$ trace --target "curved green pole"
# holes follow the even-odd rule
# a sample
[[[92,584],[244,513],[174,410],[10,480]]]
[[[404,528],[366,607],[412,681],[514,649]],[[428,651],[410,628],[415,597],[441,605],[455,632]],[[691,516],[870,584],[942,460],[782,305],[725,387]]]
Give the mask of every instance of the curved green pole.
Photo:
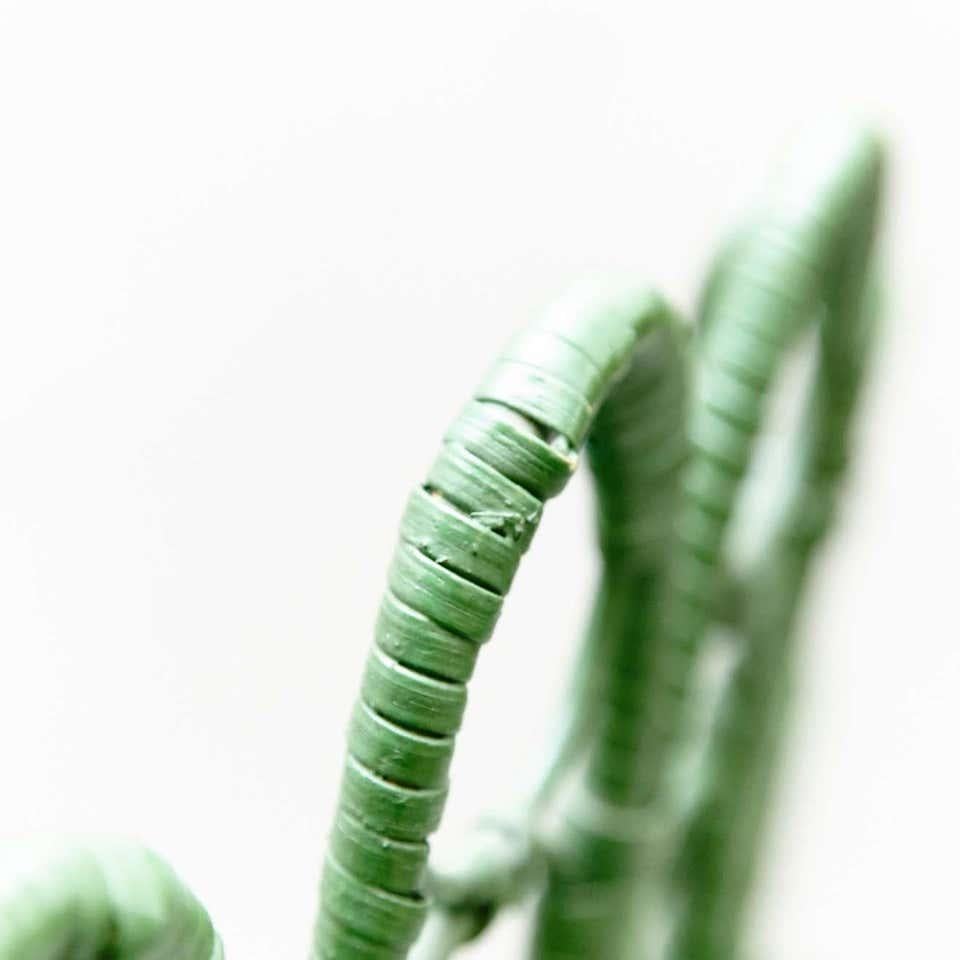
[[[633,778],[637,756],[621,746],[623,731],[630,730],[637,717],[636,686],[649,667],[656,641],[658,599],[663,590],[676,507],[677,479],[688,453],[685,425],[687,398],[687,331],[667,330],[658,349],[639,352],[616,397],[600,414],[589,444],[590,461],[595,476],[602,565],[601,583],[584,649],[594,675],[586,754],[587,770],[562,806],[563,826],[545,837],[549,879],[541,903],[533,949],[536,957],[605,957],[636,942],[637,902],[636,879],[641,859],[650,852],[660,826],[649,812],[621,799],[621,787]]]
[[[691,677],[709,630],[716,621],[728,533],[763,417],[766,398],[783,358],[824,303],[830,310],[821,335],[826,373],[816,381],[809,474],[798,509],[805,525],[817,525],[828,497],[810,495],[839,479],[832,462],[838,435],[844,437],[856,392],[848,387],[844,358],[858,357],[862,341],[850,326],[849,308],[866,272],[881,181],[881,148],[871,136],[856,135],[835,143],[813,162],[806,156],[791,170],[758,218],[725,250],[704,299],[706,315],[700,333],[690,425],[690,457],[682,473],[672,554],[663,584],[644,596],[635,588],[626,604],[632,624],[621,633],[620,648],[612,659],[611,692],[580,794],[568,812],[567,830],[555,846],[550,884],[542,904],[534,954],[541,959],[637,957],[646,933],[642,882],[661,857],[669,818],[663,808],[665,781],[685,736]],[[763,610],[775,602],[783,611],[774,630],[787,631],[801,581],[791,552],[787,566],[772,564],[752,587],[748,603]],[[745,744],[737,740],[714,760],[722,768],[735,762]],[[681,924],[679,958],[714,957],[708,948],[696,954],[687,951],[687,923]],[[728,831],[727,810],[707,813],[709,830]],[[688,890],[689,918],[698,918],[699,885]],[[719,869],[710,878],[713,893],[727,884]],[[715,916],[718,926],[735,922],[721,910]],[[767,690],[753,686],[752,697],[763,702]],[[741,849],[733,842],[725,848],[731,858]]]
[[[859,136],[828,157],[825,166],[804,168],[727,253],[707,296],[692,413],[689,455],[677,504],[675,477],[689,451],[684,433],[684,336],[661,299],[648,295],[566,302],[513,342],[449,432],[426,481],[410,498],[352,725],[346,767],[322,884],[314,957],[403,958],[424,924],[427,838],[440,821],[456,733],[478,649],[489,637],[520,559],[537,527],[545,501],[561,490],[576,465],[578,452],[595,420],[590,453],[597,481],[604,570],[580,675],[559,745],[526,809],[482,835],[477,854],[461,870],[428,878],[438,907],[427,941],[443,956],[478,931],[498,905],[530,886],[531,866],[544,855],[550,864],[534,951],[541,957],[618,958],[627,949],[633,883],[655,861],[663,813],[655,806],[682,733],[691,670],[725,591],[723,548],[764,406],[780,358],[822,302],[831,316],[851,316],[863,276],[880,180],[880,148]],[[0,895],[0,960],[91,957],[208,960],[221,952],[208,917],[170,870],[152,855],[129,847],[82,849],[28,863]],[[768,655],[772,634],[787,634],[809,550],[795,550],[796,523],[805,530],[831,500],[856,389],[849,374],[856,340],[832,319],[821,330],[823,369],[817,384],[799,494],[756,589],[775,588],[787,614],[755,631],[757,603],[747,598],[743,628],[749,657]],[[699,851],[682,884],[689,909],[681,918],[676,944],[709,942],[696,931],[698,916],[739,912],[736,898],[720,909],[716,873],[695,864],[724,863],[742,845],[704,843],[694,820],[686,849]],[[586,752],[586,766],[561,830],[543,843],[539,817]],[[719,731],[713,758],[726,771],[726,798],[744,789]],[[756,711],[756,701],[732,685],[727,716]],[[720,795],[716,787],[704,790],[701,812]],[[724,799],[719,808],[732,824],[737,807]]]
[[[637,657],[643,657],[652,628],[651,600],[663,571],[670,534],[677,473],[685,457],[684,422],[688,331],[666,316],[665,321],[638,342],[629,364],[598,413],[586,446],[595,481],[602,568],[593,609],[555,739],[528,802],[479,826],[463,855],[438,876],[433,866],[430,887],[436,910],[427,934],[415,953],[416,960],[444,960],[458,942],[475,936],[492,917],[497,908],[516,901],[542,882],[545,853],[544,826],[549,823],[570,779],[594,741],[602,718],[626,691],[619,679],[633,674]],[[585,863],[590,878],[597,869],[629,874],[609,858],[609,837],[602,836]],[[617,825],[603,819],[592,827],[604,834]],[[582,814],[596,814],[599,806],[592,804]],[[594,882],[590,893],[599,893]],[[473,915],[473,926],[464,922]]]
[[[817,167],[801,166],[772,199],[766,211],[739,246],[738,253],[713,301],[699,356],[691,423],[691,455],[682,477],[675,549],[662,608],[656,659],[642,689],[636,690],[645,717],[630,728],[635,738],[624,745],[622,731],[611,729],[611,753],[621,745],[638,758],[632,782],[615,789],[643,803],[658,793],[666,759],[682,726],[683,705],[694,661],[712,618],[712,603],[730,524],[750,461],[768,393],[784,356],[829,294],[837,266],[847,260],[848,225],[869,220],[878,201],[881,170],[880,145],[866,135],[837,144]],[[844,337],[844,330],[827,330],[824,335]]]
[[[675,339],[672,316],[659,298],[646,294],[630,298],[562,304],[520,336],[507,349],[452,428],[424,484],[410,497],[349,739],[347,762],[323,880],[315,946],[317,958],[402,958],[420,931],[428,908],[421,886],[427,855],[427,837],[439,823],[447,790],[447,769],[466,700],[466,686],[480,646],[489,638],[515,571],[537,528],[545,501],[566,484],[592,422],[616,382],[629,370],[639,371],[650,350],[658,355],[650,365],[655,385],[662,365],[659,353]],[[616,395],[645,385],[630,375],[611,394]]]
[[[743,578],[746,601],[739,626],[742,652],[720,709],[720,717],[708,754],[708,780],[682,839],[678,876],[680,908],[670,954],[678,960],[728,960],[738,955],[743,915],[754,873],[780,743],[794,655],[794,624],[813,560],[834,519],[841,485],[849,458],[853,417],[864,377],[878,308],[876,287],[868,282],[878,207],[879,171],[876,159],[863,202],[838,227],[843,247],[824,278],[817,344],[817,362],[794,460],[792,478],[778,523],[760,550],[754,568]],[[731,260],[724,266],[725,283],[741,282]],[[707,324],[726,322],[708,306],[703,321]]]

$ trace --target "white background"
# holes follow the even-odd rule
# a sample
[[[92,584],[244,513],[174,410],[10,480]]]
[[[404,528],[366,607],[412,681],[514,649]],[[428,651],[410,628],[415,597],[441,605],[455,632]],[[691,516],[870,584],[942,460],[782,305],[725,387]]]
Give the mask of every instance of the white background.
[[[574,2],[396,3],[32,3],[0,6],[0,644],[0,729],[3,733],[0,827],[4,832],[94,831],[133,834],[168,856],[209,907],[234,958],[300,957],[306,949],[323,838],[331,818],[347,711],[354,695],[404,496],[423,475],[442,430],[507,335],[579,276],[609,269],[651,281],[687,310],[712,246],[750,201],[785,140],[828,114],[864,115],[887,131],[894,155],[886,250],[892,290],[885,342],[869,399],[854,493],[813,595],[796,723],[754,934],[759,958],[953,956],[960,797],[956,768],[960,681],[955,550],[960,536],[957,351],[957,23],[944,4],[818,3],[718,5]],[[531,763],[589,594],[594,566],[587,483],[582,479],[552,508],[477,675],[454,775],[451,820],[470,817]],[[469,955],[517,957],[524,928],[514,919]]]

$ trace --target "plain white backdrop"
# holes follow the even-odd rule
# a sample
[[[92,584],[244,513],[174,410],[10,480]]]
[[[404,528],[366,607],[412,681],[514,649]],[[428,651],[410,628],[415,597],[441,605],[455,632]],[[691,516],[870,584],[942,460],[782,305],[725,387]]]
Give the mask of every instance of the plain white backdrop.
[[[661,4],[584,2],[34,3],[0,4],[0,728],[3,734],[0,828],[5,834],[91,831],[134,835],[170,859],[209,907],[234,960],[303,956],[339,771],[344,722],[353,699],[403,501],[422,476],[445,426],[509,333],[580,276],[609,270],[648,280],[688,310],[712,247],[755,195],[784,142],[827,115],[865,116],[887,131],[894,156],[886,244],[890,280],[888,329],[868,400],[855,485],[811,599],[795,727],[756,915],[756,956],[769,959],[948,957],[955,952],[960,664],[955,546],[960,538],[957,333],[957,18],[947,3]],[[549,513],[477,674],[454,772],[451,824],[479,812],[532,763],[583,616],[594,573],[588,485],[582,476]],[[512,917],[468,956],[519,957],[524,925]]]

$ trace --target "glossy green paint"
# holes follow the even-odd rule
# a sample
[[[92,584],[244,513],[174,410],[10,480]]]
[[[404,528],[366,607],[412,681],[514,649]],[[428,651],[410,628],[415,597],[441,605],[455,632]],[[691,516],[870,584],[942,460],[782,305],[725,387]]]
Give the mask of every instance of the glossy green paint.
[[[501,906],[540,894],[531,951],[536,958],[728,960],[737,953],[789,685],[794,621],[812,559],[835,514],[875,310],[867,286],[882,178],[882,150],[870,135],[852,134],[789,169],[767,204],[725,245],[705,286],[694,331],[655,293],[584,292],[569,297],[512,340],[446,433],[438,456],[408,501],[349,732],[339,802],[324,865],[312,957],[439,960],[484,930]],[[479,650],[490,638],[516,570],[538,527],[546,501],[561,491],[584,455],[595,477],[602,577],[554,745],[521,804],[478,825],[453,861],[429,864],[428,838],[440,823],[449,786],[448,772]],[[0,875],[0,960],[173,960],[215,960],[222,951],[206,913],[159,859],[130,847],[96,848],[7,858]],[[734,570],[727,550],[748,474],[770,395],[785,357],[809,329],[815,331],[816,364],[782,511],[753,569]],[[688,720],[696,668],[712,632],[722,622],[736,639],[737,661],[706,742],[706,761],[684,816],[672,804],[671,775],[691,736]]]

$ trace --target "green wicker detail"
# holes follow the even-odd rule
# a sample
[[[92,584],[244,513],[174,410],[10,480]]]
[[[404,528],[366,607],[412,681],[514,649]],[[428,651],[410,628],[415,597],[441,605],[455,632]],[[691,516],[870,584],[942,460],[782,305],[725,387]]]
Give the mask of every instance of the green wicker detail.
[[[397,549],[389,576],[390,588],[398,598],[445,628],[474,642],[481,643],[491,636],[501,605],[501,597],[442,566],[408,544],[403,543]]]
[[[877,314],[873,259],[883,179],[883,151],[872,135],[856,132],[793,164],[756,214],[724,244],[707,276],[692,330],[655,292],[584,288],[571,293],[510,341],[446,432],[436,458],[407,502],[358,696],[349,723],[342,780],[320,886],[311,960],[443,960],[493,922],[500,908],[538,893],[530,956],[536,960],[737,960],[786,715],[801,600],[820,545],[835,521]],[[456,735],[464,719],[469,681],[550,498],[560,493],[584,456],[594,476],[600,573],[593,607],[554,739],[514,808],[483,819],[449,860],[430,862],[429,841],[444,813]],[[58,852],[35,848],[0,851],[0,960],[222,960],[223,948],[205,911],[162,860],[133,846],[96,844]],[[758,531],[745,494],[773,393],[790,352],[810,348],[814,362],[779,511],[769,529]],[[698,671],[722,634],[733,664],[712,698],[719,708],[699,727],[690,720],[707,698]],[[752,534],[753,552],[737,549],[740,531]]]
[[[423,490],[417,490],[411,496],[401,524],[401,536],[415,548],[435,561],[474,583],[500,595],[508,590],[521,555],[514,545],[479,522],[463,515],[439,494],[430,494]]]
[[[93,845],[60,850],[21,846],[0,848],[3,873],[0,882],[0,957],[4,960],[88,960],[110,957],[137,960],[222,960],[222,947],[206,912],[163,861],[148,851],[127,844],[99,842]]]
[[[519,560],[540,520],[545,492],[560,489],[576,462],[571,438],[582,438],[595,407],[606,397],[638,342],[637,369],[645,371],[645,390],[624,394],[637,407],[658,402],[664,381],[645,351],[647,335],[663,350],[656,333],[674,321],[659,299],[643,295],[633,300],[640,312],[595,302],[588,318],[562,324],[563,336],[542,329],[513,342],[508,363],[499,365],[450,432],[422,490],[413,493],[406,512],[362,692],[364,707],[352,723],[348,764],[334,837],[342,838],[353,824],[339,825],[344,816],[391,840],[422,842],[435,826],[443,794],[411,790],[396,778],[412,783],[405,755],[413,745],[419,758],[431,736],[449,736],[459,726],[464,688],[449,678],[468,678],[476,651],[464,644],[480,644],[489,637]],[[317,953],[322,956],[342,930],[351,930],[345,902],[360,910],[359,888],[368,887],[365,901],[373,918],[380,917],[380,897],[393,881],[371,876],[369,857],[353,872],[345,859],[325,875],[321,910],[339,923],[318,925]],[[482,877],[491,877],[490,864],[507,862],[477,855],[466,888],[477,892]],[[395,853],[385,845],[378,863],[384,878],[394,876],[407,847]],[[378,943],[389,931],[376,919],[370,919],[367,938]],[[398,922],[391,946],[404,947],[410,930]],[[610,356],[590,341],[592,319]],[[498,468],[513,450],[519,454],[509,473]],[[554,404],[554,416],[531,400],[535,395]],[[648,533],[631,527],[631,538],[645,543]],[[542,375],[531,362],[546,363],[550,372]],[[673,334],[664,341],[675,347],[682,338]],[[343,957],[363,955],[340,946]],[[527,876],[521,859],[514,875]],[[676,456],[662,461],[676,467]],[[458,885],[448,877],[447,891]]]
[[[433,787],[408,787],[386,779],[363,765],[355,755],[350,754],[345,764],[340,797],[343,810],[385,838],[413,842],[422,840],[435,830],[439,823],[447,793],[446,785]],[[397,736],[394,749],[400,749],[405,741]]]
[[[438,625],[388,591],[383,600],[375,632],[377,644],[386,654],[404,665],[427,675],[451,681],[466,681],[472,674],[479,648],[477,644]]]
[[[354,757],[362,766],[382,779],[400,786],[421,789],[444,787],[447,781],[447,773],[453,753],[453,738],[430,736],[405,728],[382,717],[362,700],[355,706],[350,726],[349,739]]]
[[[398,894],[411,894],[421,890],[428,852],[426,842],[407,842],[387,839],[376,833],[348,814],[342,812],[337,818],[330,842],[331,856],[349,873],[365,883],[377,885],[390,892]]]
[[[452,735],[459,729],[466,703],[466,689],[464,685],[426,676],[406,667],[377,650],[368,660],[361,693],[362,699],[375,713],[395,723],[428,736],[440,737]]]
[[[464,512],[469,517],[517,546],[521,552],[527,550],[541,517],[543,502],[465,448],[455,443],[447,443],[428,473],[428,486]]]
[[[399,895],[365,882],[339,865],[329,854],[325,866],[323,881],[324,890],[328,892],[324,902],[325,911],[342,926],[353,931],[357,936],[374,943],[400,946],[411,943],[418,933],[426,914],[426,902],[418,895]]]
[[[556,438],[549,442],[545,433],[533,422],[497,403],[472,401],[447,432],[446,441],[461,445],[499,474],[530,492],[541,501],[560,493],[576,466],[576,457],[569,452],[569,444]]]

